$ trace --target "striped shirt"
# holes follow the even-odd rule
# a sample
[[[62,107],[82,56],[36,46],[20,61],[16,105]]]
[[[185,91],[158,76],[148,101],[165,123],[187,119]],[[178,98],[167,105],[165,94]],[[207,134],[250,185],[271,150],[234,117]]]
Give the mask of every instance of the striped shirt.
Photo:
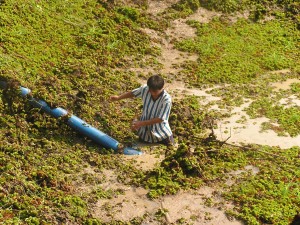
[[[162,122],[147,126],[139,127],[138,134],[141,139],[147,142],[151,142],[152,143],[160,141],[165,139],[171,136],[172,134],[168,121],[172,104],[171,97],[164,89],[159,97],[155,100],[153,100],[151,95],[149,91],[149,87],[146,85],[144,85],[132,91],[133,95],[136,97],[142,98],[143,104],[143,111],[140,120],[142,121],[149,120],[155,118],[161,118]]]

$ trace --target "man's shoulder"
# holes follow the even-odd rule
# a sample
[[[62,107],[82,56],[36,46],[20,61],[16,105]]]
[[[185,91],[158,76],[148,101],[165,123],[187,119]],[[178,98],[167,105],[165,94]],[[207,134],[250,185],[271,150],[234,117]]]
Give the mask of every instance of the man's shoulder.
[[[171,102],[172,100],[172,98],[170,94],[165,90],[164,89],[164,94],[163,94],[165,102],[166,101]]]
[[[145,90],[149,89],[148,88],[147,84],[144,84],[140,86],[141,89]]]
[[[133,93],[137,93],[140,92],[144,93],[145,89],[146,91],[148,87],[147,85],[142,85],[137,88],[132,90]]]

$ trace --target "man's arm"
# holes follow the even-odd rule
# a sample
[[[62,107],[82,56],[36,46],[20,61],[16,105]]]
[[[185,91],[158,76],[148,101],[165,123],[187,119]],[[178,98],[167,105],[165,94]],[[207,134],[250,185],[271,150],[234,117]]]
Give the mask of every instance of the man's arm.
[[[113,96],[110,97],[110,100],[113,101],[117,101],[128,98],[133,98],[134,96],[132,92],[130,91],[128,92],[126,92],[118,96],[117,95]]]
[[[133,122],[131,127],[133,130],[137,130],[141,127],[151,125],[158,123],[161,123],[163,120],[159,118],[153,118],[153,119],[142,121],[135,121]]]

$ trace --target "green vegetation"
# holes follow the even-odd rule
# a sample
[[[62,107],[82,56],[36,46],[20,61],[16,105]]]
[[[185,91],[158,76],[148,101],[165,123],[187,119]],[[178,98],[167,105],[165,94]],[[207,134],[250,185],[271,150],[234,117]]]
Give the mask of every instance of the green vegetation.
[[[295,147],[284,151],[279,149],[263,146],[261,150],[275,154],[276,160],[272,160],[273,156],[267,156],[254,151],[253,153],[258,160],[255,160],[255,164],[259,166],[260,172],[254,176],[249,176],[242,181],[239,185],[235,186],[231,192],[224,195],[243,206],[239,212],[228,212],[230,215],[231,213],[247,222],[247,224],[259,224],[263,223],[272,224],[289,224],[289,218],[293,218],[300,206],[299,202],[300,198],[299,185],[299,172],[296,168],[299,163],[299,148]]]
[[[242,18],[237,22],[233,24],[224,23],[221,19],[216,19],[208,24],[201,24],[195,21],[190,21],[190,25],[197,28],[197,38],[189,39],[177,43],[177,47],[181,50],[195,53],[200,56],[197,63],[192,62],[184,65],[185,69],[184,73],[189,74],[188,78],[190,83],[197,85],[204,83],[247,83],[256,79],[262,74],[268,71],[290,68],[294,70],[299,70],[299,59],[298,55],[299,49],[298,43],[300,35],[299,31],[291,21],[282,20],[274,20],[263,23],[253,23]]]
[[[194,12],[201,6],[210,10],[217,11],[230,14],[238,12],[248,11],[250,14],[249,18],[253,21],[258,21],[265,18],[267,16],[286,16],[294,20],[299,29],[300,23],[300,18],[299,14],[300,10],[300,3],[296,0],[232,0],[181,0],[174,4],[162,13],[163,17],[167,19],[184,18],[190,15]]]
[[[263,223],[276,224],[288,224],[289,220],[295,215],[300,206],[299,171],[298,169],[299,163],[298,159],[300,151],[298,147],[292,148],[284,151],[276,148],[255,146],[250,146],[246,148],[234,148],[225,146],[221,147],[216,143],[202,143],[201,147],[192,148],[192,146],[183,144],[179,146],[177,150],[171,154],[162,162],[161,167],[150,172],[143,180],[146,186],[150,188],[149,197],[157,197],[161,195],[172,194],[176,193],[180,189],[195,189],[205,183],[216,184],[225,183],[228,178],[228,172],[237,170],[243,168],[247,165],[254,165],[260,170],[258,174],[254,175],[250,172],[245,172],[237,178],[235,185],[227,190],[223,195],[229,200],[233,200],[238,207],[238,211],[227,211],[227,214],[241,219],[248,224],[259,224]]]
[[[285,131],[291,136],[296,136],[300,134],[300,107],[298,106],[294,106],[285,108],[284,106],[280,105],[274,105],[272,101],[268,99],[260,99],[260,100],[253,102],[247,110],[247,113],[253,117],[256,117],[265,116],[271,119],[271,122],[280,124],[277,130],[282,132]]]
[[[299,44],[300,32],[295,23],[289,18],[280,18],[261,23],[257,23],[244,19],[239,19],[236,23],[231,23],[228,19],[216,18],[208,24],[201,24],[196,21],[189,21],[189,24],[197,29],[197,37],[181,41],[176,44],[177,48],[181,50],[196,53],[199,57],[198,62],[187,62],[182,65],[185,68],[182,73],[185,76],[188,83],[194,86],[201,86],[212,83],[221,84],[234,84],[228,87],[215,88],[209,92],[215,95],[219,96],[223,99],[218,105],[238,106],[244,103],[244,97],[255,100],[247,112],[253,117],[264,116],[279,124],[279,126],[273,126],[269,123],[265,124],[265,128],[272,129],[283,135],[286,131],[290,136],[297,136],[299,133],[299,107],[290,107],[286,108],[278,103],[273,102],[280,100],[280,94],[276,98],[270,95],[271,90],[270,83],[290,77],[298,77],[300,61],[299,60]],[[267,73],[271,71],[281,70],[288,69],[292,72],[286,77],[275,76]],[[292,91],[297,95],[297,84],[293,84]]]
[[[49,102],[59,102],[68,108],[73,105],[73,98],[74,92],[88,86],[91,92],[97,92],[92,94],[99,102],[100,94],[103,96],[114,88],[102,90],[91,85],[96,84],[103,86],[109,86],[117,81],[106,78],[112,75],[111,69],[123,66],[127,64],[133,64],[134,60],[146,54],[156,55],[155,49],[150,48],[148,37],[139,32],[139,27],[147,24],[147,19],[137,9],[126,7],[118,7],[114,10],[107,4],[100,4],[95,1],[84,2],[80,0],[70,3],[53,1],[53,3],[39,2],[27,0],[20,3],[16,1],[7,1],[1,5],[1,31],[0,40],[3,45],[0,49],[1,59],[1,74],[8,78],[12,78],[21,81],[23,85],[32,89],[39,96]],[[128,75],[122,74],[125,80],[124,87],[133,83]]]
[[[226,213],[250,224],[287,224],[300,207],[299,172],[299,146],[284,150],[277,148],[251,145],[242,147],[231,146],[217,140],[212,133],[208,136],[205,130],[213,128],[214,121],[228,115],[209,111],[209,106],[200,105],[197,97],[188,97],[174,101],[170,122],[179,148],[169,149],[162,147],[157,150],[157,154],[165,154],[165,159],[151,171],[142,171],[109,150],[96,145],[73,131],[65,125],[63,119],[57,120],[33,108],[19,94],[19,85],[30,88],[36,98],[43,99],[53,106],[63,107],[121,142],[132,142],[136,137],[128,128],[132,118],[141,109],[138,102],[123,105],[107,101],[109,95],[138,87],[137,74],[129,68],[158,67],[156,58],[161,50],[151,45],[151,40],[140,28],[149,28],[160,32],[166,29],[170,20],[180,17],[184,18],[197,10],[200,6],[225,12],[247,9],[251,11],[250,20],[242,19],[233,24],[227,17],[217,18],[207,24],[200,24],[194,20],[188,23],[197,29],[197,38],[175,42],[177,49],[199,54],[199,62],[187,62],[181,75],[190,86],[208,85],[215,88],[210,92],[222,98],[218,103],[220,107],[230,107],[244,104],[244,97],[253,100],[247,111],[252,117],[265,116],[272,120],[264,127],[277,130],[280,134],[299,135],[300,122],[299,107],[285,107],[279,104],[279,100],[292,94],[299,97],[299,83],[293,83],[289,91],[272,92],[271,82],[299,77],[299,3],[295,1],[201,1],[193,0],[179,1],[154,18],[146,13],[147,1],[126,1],[126,5],[114,1],[84,0],[66,1],[5,0],[0,2],[0,80],[9,81],[10,87],[0,92],[0,224],[103,224],[102,220],[93,216],[93,207],[100,199],[111,199],[124,193],[124,189],[103,189],[102,185],[110,180],[105,171],[113,171],[117,181],[127,185],[141,186],[148,189],[148,197],[154,199],[163,195],[174,194],[180,190],[196,189],[203,185],[213,185],[224,189],[224,197],[235,204],[235,209]],[[259,168],[259,173],[255,175],[248,171],[238,176],[232,186],[224,185],[231,171],[243,170],[248,164]],[[107,224],[142,224],[149,214],[126,221],[112,221]],[[163,222],[167,210],[163,208],[156,212],[153,219]],[[288,75],[271,75],[270,70],[291,69]],[[262,18],[267,15],[275,16],[273,20],[262,22]],[[214,87],[215,84],[231,84],[228,86]],[[176,222],[184,224],[183,218]],[[213,205],[212,199],[206,204]]]

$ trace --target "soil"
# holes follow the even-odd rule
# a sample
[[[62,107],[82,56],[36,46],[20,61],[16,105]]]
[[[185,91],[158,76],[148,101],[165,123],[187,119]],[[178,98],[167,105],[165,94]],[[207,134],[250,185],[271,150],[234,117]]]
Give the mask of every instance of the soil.
[[[110,170],[105,171],[101,174],[95,172],[88,168],[85,173],[89,170],[90,175],[102,177],[104,176],[110,178],[99,186],[104,190],[123,190],[123,194],[118,195],[110,199],[100,199],[92,206],[93,210],[92,215],[96,218],[100,218],[104,222],[109,222],[113,220],[129,221],[137,217],[145,217],[143,224],[152,224],[156,225],[163,224],[177,224],[178,221],[183,220],[189,224],[213,224],[228,225],[226,224],[238,225],[242,223],[232,218],[227,218],[225,212],[226,209],[232,209],[233,207],[230,203],[221,198],[221,192],[212,187],[206,186],[194,191],[181,191],[175,195],[162,197],[158,199],[150,200],[147,196],[148,191],[146,189],[138,187],[138,188],[122,184],[117,181],[117,176]],[[226,185],[230,185],[234,179],[229,178],[243,172],[242,170],[230,175]],[[151,161],[157,163],[158,161],[146,154],[142,156],[138,156],[140,159],[145,157]],[[86,192],[91,190],[93,186],[83,186],[78,190]],[[159,218],[156,216],[159,211],[165,211],[164,215]],[[124,156],[124,159],[132,160],[132,157]],[[252,166],[249,166],[249,168],[245,168],[245,170],[252,170]],[[208,204],[212,201],[213,205]]]
[[[120,189],[124,190],[124,194],[115,196],[111,199],[102,199],[93,205],[93,216],[99,218],[105,222],[116,220],[129,221],[136,217],[142,217],[148,215],[142,224],[176,224],[179,220],[184,221],[188,224],[212,224],[237,225],[243,223],[232,218],[226,217],[225,213],[226,209],[233,208],[231,204],[220,197],[222,190],[219,190],[214,187],[205,186],[196,191],[181,192],[175,195],[162,197],[153,201],[147,198],[147,190],[141,188],[137,188],[125,185],[118,182],[115,174],[111,171],[105,171],[104,174],[109,177],[109,181],[101,185],[103,189]],[[187,25],[185,22],[190,19],[197,20],[203,23],[208,23],[214,16],[223,16],[219,13],[200,8],[197,12],[185,19],[179,19],[172,22],[171,26],[163,35],[149,29],[142,30],[153,39],[153,45],[161,47],[162,53],[157,60],[163,67],[158,71],[152,68],[132,68],[132,70],[146,74],[155,72],[159,72],[166,75],[169,79],[165,87],[168,92],[172,95],[174,100],[181,98],[186,95],[202,96],[201,104],[206,104],[212,101],[220,100],[220,98],[207,93],[208,89],[188,88],[182,80],[176,75],[180,74],[180,67],[175,67],[187,60],[196,61],[198,56],[181,52],[175,49],[171,40],[185,38],[195,37],[195,30]],[[218,127],[215,132],[219,140],[225,140],[230,134],[231,138],[227,142],[234,144],[248,144],[252,143],[257,144],[274,146],[278,146],[282,148],[288,148],[300,144],[300,135],[294,138],[288,137],[279,137],[275,132],[269,131],[261,133],[261,123],[268,121],[267,118],[252,119],[242,110],[252,102],[250,100],[241,106],[231,110],[231,117],[219,122]],[[144,170],[152,170],[165,156],[151,153],[146,151],[143,155],[137,156],[120,156]],[[157,1],[149,1],[148,13],[156,15],[160,12],[176,2],[176,0]],[[288,80],[285,82],[272,84],[276,90],[289,88],[290,82],[297,82],[300,80]],[[283,99],[281,104],[295,104],[300,105],[299,101],[291,95],[290,99]],[[254,174],[258,172],[256,168],[249,164],[244,170],[251,170]],[[239,17],[246,17],[247,13],[230,17],[229,19],[233,22]],[[165,212],[162,218],[157,218],[156,213],[162,210]],[[241,171],[237,171],[229,174],[229,177],[238,175]],[[229,179],[226,185],[231,185],[234,179]],[[214,204],[207,204],[207,199],[212,199]],[[144,84],[146,80],[140,78],[140,83]],[[93,175],[97,175],[94,171],[88,171]],[[284,73],[289,71],[279,71],[277,72]],[[243,123],[236,122],[242,119]],[[144,146],[139,146],[142,150]]]

